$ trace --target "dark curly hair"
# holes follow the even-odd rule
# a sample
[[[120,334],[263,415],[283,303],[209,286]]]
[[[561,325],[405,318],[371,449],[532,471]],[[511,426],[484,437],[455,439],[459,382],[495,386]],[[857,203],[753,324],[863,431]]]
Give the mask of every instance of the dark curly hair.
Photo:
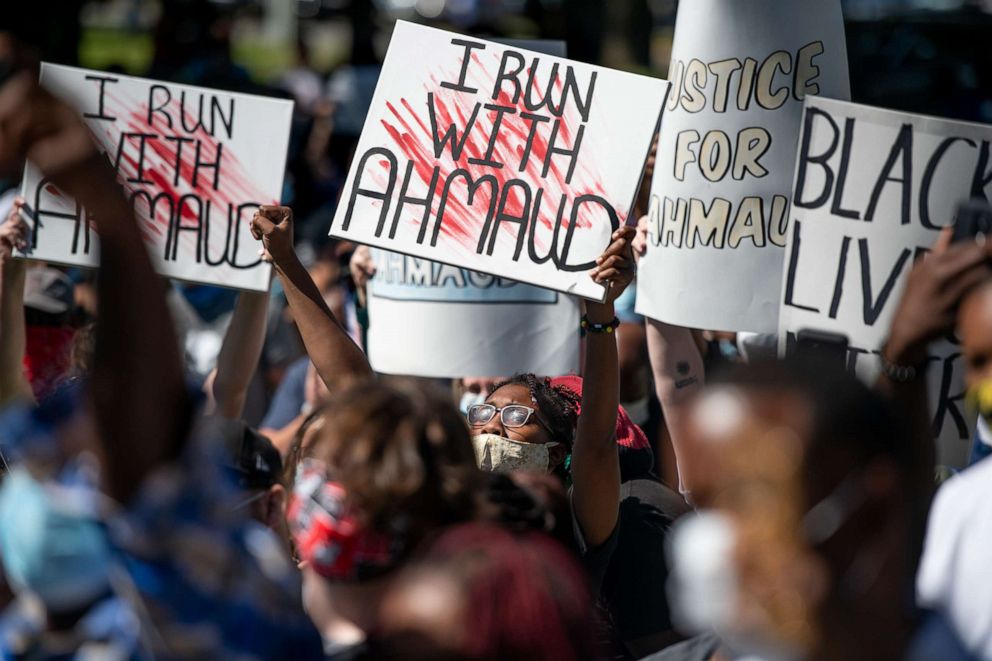
[[[564,386],[553,385],[550,378],[543,378],[531,373],[515,374],[510,378],[496,384],[490,390],[490,394],[507,385],[521,385],[527,387],[542,419],[549,426],[553,442],[560,443],[571,451],[578,417],[578,409],[581,399],[576,393]]]

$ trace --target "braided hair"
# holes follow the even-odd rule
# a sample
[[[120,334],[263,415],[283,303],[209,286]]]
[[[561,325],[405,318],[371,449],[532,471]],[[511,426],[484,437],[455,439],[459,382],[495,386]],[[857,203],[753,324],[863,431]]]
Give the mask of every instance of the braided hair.
[[[550,378],[541,378],[532,373],[524,373],[515,375],[491,387],[490,394],[505,386],[512,385],[521,385],[527,387],[539,413],[551,431],[552,441],[560,443],[571,451],[577,422],[579,405],[581,400],[577,394],[568,388],[560,385],[553,385]]]

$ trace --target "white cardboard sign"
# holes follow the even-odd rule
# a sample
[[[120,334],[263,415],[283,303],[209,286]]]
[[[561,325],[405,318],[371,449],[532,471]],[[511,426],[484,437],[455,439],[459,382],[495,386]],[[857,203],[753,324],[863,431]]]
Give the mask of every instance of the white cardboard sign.
[[[250,234],[249,220],[260,204],[277,204],[281,195],[293,105],[290,101],[233,93],[44,63],[41,68],[41,85],[79,111],[102,151],[114,166],[133,204],[141,231],[160,274],[184,280],[258,291],[268,290],[271,267],[259,260],[257,243]],[[97,237],[87,212],[45,179],[37,168],[27,163],[22,188],[33,228],[29,258],[79,266],[97,266]]]
[[[673,324],[703,329],[775,333],[782,263],[787,232],[789,200],[804,97],[813,94],[849,99],[849,81],[844,28],[839,0],[694,0],[679,5],[669,76],[672,86],[662,123],[650,205],[648,251],[639,266],[637,312]]]
[[[332,236],[598,300],[605,290],[587,275],[615,229],[627,221],[668,86],[666,81],[602,68],[404,22],[397,22],[370,110],[330,232]]]
[[[783,349],[797,330],[811,328],[843,333],[850,339],[848,366],[871,383],[881,371],[877,353],[885,339],[914,259],[932,246],[942,227],[951,223],[958,203],[971,197],[992,195],[992,173],[989,168],[992,126],[949,121],[811,97],[806,101],[804,125],[797,162],[792,217],[781,295],[780,333]],[[930,396],[940,464],[964,466],[975,425],[965,408],[960,348],[947,340],[930,346]]]
[[[432,377],[509,376],[522,371],[552,376],[576,373],[579,367],[579,302],[572,297],[557,292],[426,260],[375,249],[372,253],[377,272],[368,286],[369,300],[368,357],[376,372]]]

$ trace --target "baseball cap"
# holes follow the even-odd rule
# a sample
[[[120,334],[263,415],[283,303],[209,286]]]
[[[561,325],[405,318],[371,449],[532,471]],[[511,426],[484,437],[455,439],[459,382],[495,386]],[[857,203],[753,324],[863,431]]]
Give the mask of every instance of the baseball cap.
[[[243,422],[231,420],[224,428],[224,444],[227,451],[226,465],[240,488],[247,490],[267,489],[278,483],[282,472],[282,462],[279,452],[268,438]]]

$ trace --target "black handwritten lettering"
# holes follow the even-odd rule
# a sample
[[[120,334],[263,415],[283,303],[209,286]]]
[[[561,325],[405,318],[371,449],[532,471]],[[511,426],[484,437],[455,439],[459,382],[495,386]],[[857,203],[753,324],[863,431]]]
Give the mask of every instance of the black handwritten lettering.
[[[107,83],[117,83],[120,79],[108,76],[86,75],[85,80],[94,80],[98,82],[97,113],[91,113],[84,112],[83,117],[89,119],[94,119],[104,121],[116,121],[116,117],[105,113],[105,103],[106,87]]]
[[[903,124],[889,154],[871,194],[869,204],[864,217],[865,222],[869,222],[873,220],[882,193],[886,185],[890,182],[901,184],[901,225],[908,225],[911,221],[910,211],[911,207],[913,128],[911,124]],[[892,172],[900,159],[902,163],[902,177],[892,176]]]
[[[459,77],[457,83],[452,83],[445,81],[440,82],[441,87],[461,92],[472,94],[478,92],[477,88],[470,87],[466,85],[467,74],[470,63],[473,56],[472,50],[485,50],[486,46],[484,43],[459,39],[452,39],[451,44],[464,47],[464,49]]]

